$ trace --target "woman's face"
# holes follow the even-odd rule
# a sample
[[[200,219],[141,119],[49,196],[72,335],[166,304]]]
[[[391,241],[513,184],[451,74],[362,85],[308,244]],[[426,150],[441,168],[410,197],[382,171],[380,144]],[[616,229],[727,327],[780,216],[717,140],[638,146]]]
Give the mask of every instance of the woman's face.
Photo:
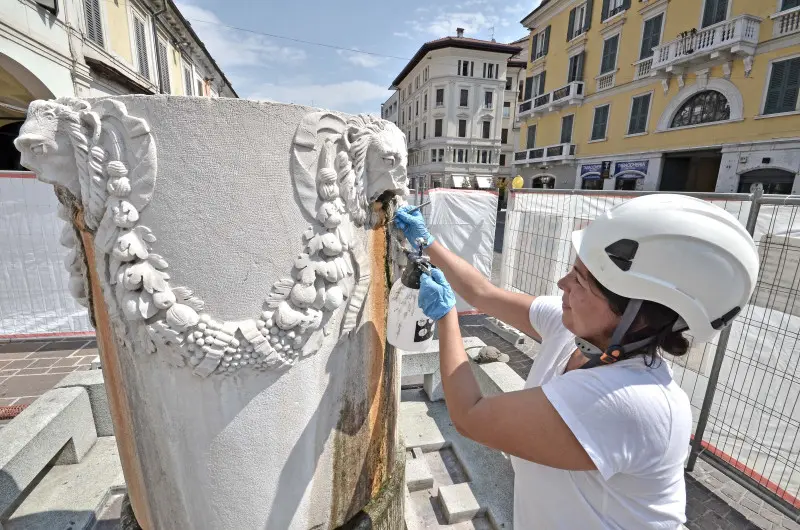
[[[590,274],[580,259],[576,259],[571,271],[558,282],[559,288],[563,291],[562,300],[563,315],[562,320],[565,327],[578,337],[585,339],[600,347],[606,347],[614,330],[620,321],[620,317],[613,312],[608,302],[596,285]]]

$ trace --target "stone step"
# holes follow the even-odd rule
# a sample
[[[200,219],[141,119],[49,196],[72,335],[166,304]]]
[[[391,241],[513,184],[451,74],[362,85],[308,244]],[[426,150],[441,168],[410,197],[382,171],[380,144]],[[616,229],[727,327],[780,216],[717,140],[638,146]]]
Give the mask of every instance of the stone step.
[[[103,508],[110,496],[123,490],[125,486],[115,438],[110,436],[98,438],[95,444],[78,464],[53,466],[36,486],[3,526],[4,530],[75,529],[90,528],[98,516],[98,511]]]
[[[401,435],[407,449],[419,448],[424,452],[436,451],[446,446],[447,443],[434,418],[428,414],[428,405],[425,393],[420,389],[402,390],[402,400],[400,404],[399,423]]]
[[[451,485],[439,487],[438,494],[439,501],[448,524],[453,524],[470,520],[479,515],[484,511],[475,496],[469,483],[462,483]]]
[[[417,447],[413,449],[413,453],[407,457],[405,475],[407,488],[410,492],[414,492],[433,487],[434,479],[428,464],[421,449]]]

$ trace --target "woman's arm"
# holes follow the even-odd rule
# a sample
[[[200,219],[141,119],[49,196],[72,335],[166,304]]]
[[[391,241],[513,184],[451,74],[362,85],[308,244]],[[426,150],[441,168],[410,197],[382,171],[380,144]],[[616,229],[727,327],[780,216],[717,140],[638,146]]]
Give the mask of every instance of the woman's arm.
[[[442,270],[453,288],[465,301],[480,311],[496,318],[516,328],[539,341],[541,337],[534,329],[530,322],[529,311],[535,297],[527,294],[515,293],[501,289],[494,285],[473,266],[443,246],[437,240],[425,249],[430,257],[432,263]]]
[[[574,435],[539,387],[483,398],[465,352],[455,309],[451,311],[439,321],[440,369],[447,408],[454,425],[459,433],[479,443],[529,461],[560,469],[580,471],[597,469]]]

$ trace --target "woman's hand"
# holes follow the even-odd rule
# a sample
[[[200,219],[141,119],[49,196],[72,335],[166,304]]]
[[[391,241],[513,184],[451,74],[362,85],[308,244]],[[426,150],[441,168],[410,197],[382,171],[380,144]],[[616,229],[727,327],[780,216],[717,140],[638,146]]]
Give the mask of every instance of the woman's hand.
[[[429,232],[425,223],[425,220],[419,209],[409,212],[412,207],[407,205],[399,209],[395,214],[394,223],[403,231],[405,236],[413,248],[419,248],[416,240],[421,239],[425,242],[421,248],[426,248],[434,242],[434,238]]]
[[[428,274],[422,274],[420,281],[420,291],[418,303],[420,307],[428,318],[438,321],[448,314],[455,306],[455,295],[452,289],[441,270],[435,268]]]

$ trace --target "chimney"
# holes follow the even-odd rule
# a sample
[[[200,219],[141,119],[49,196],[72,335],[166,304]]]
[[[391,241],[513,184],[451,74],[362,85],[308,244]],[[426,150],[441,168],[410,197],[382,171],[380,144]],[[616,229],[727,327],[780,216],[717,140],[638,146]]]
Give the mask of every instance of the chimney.
[[[460,28],[459,26],[456,31],[458,39],[459,38],[463,38],[464,36],[464,28]]]

